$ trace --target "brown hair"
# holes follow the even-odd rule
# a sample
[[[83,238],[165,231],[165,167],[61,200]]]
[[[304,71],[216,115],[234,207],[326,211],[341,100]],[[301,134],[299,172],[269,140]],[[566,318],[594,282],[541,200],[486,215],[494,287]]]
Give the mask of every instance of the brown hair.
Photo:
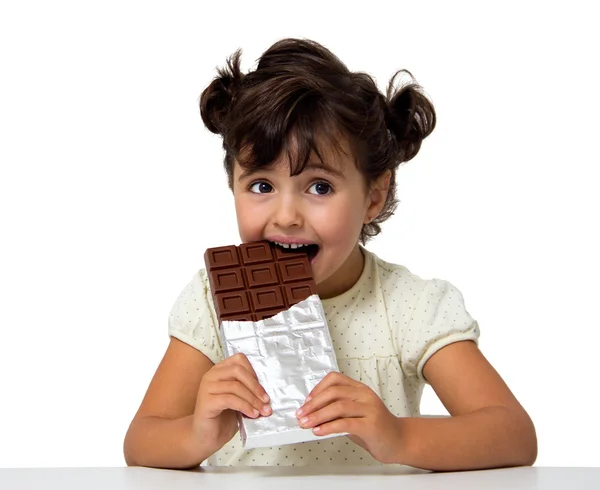
[[[236,51],[227,61],[227,67],[218,69],[218,75],[202,93],[200,100],[201,116],[208,130],[222,136],[225,153],[224,163],[229,185],[233,189],[233,166],[236,159],[246,168],[268,167],[285,151],[290,157],[290,137],[295,136],[298,150],[296,161],[290,160],[290,176],[303,172],[312,151],[320,157],[318,145],[322,137],[339,149],[338,138],[340,133],[346,135],[350,142],[355,163],[369,185],[389,169],[391,176],[386,202],[380,214],[362,228],[360,240],[363,244],[381,232],[380,224],[393,215],[397,205],[395,176],[397,167],[417,155],[422,142],[434,129],[436,122],[435,110],[409,71],[400,69],[390,80],[385,97],[378,89],[372,77],[364,73],[352,72],[330,51],[316,42],[298,39],[284,39],[271,46],[261,57],[255,70],[242,74],[240,68],[241,50]],[[395,80],[400,73],[407,73],[413,82],[396,89]]]

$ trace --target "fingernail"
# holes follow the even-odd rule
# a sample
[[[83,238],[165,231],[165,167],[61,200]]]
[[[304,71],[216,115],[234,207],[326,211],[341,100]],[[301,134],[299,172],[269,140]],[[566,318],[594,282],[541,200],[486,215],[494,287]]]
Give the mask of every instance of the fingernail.
[[[313,432],[320,432],[321,428],[319,427],[315,427],[313,430]]]
[[[312,401],[312,397],[310,396],[308,396],[305,401],[305,403],[310,401],[311,399]]]
[[[262,398],[262,400],[266,403],[268,403],[270,399],[269,396],[265,393]]]
[[[301,408],[297,410],[296,415],[298,416],[302,416],[304,414],[304,410]]]
[[[260,413],[258,413],[260,412],[256,409],[253,410],[253,415],[256,417],[258,417]]]
[[[309,419],[308,417],[305,417],[300,420],[301,424],[303,424],[303,425],[307,423]]]
[[[271,412],[271,407],[268,405],[264,405],[263,408],[263,412],[267,412],[267,413]]]

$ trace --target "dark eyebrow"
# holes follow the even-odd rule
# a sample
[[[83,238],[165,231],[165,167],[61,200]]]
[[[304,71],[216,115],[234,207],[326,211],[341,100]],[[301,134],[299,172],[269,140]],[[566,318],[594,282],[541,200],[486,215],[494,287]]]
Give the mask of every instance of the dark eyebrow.
[[[306,164],[305,170],[319,170],[334,177],[343,178],[343,174],[338,170],[319,161],[311,161]],[[257,168],[245,169],[237,180],[242,180],[256,173],[261,171],[270,170],[270,167],[261,167]]]

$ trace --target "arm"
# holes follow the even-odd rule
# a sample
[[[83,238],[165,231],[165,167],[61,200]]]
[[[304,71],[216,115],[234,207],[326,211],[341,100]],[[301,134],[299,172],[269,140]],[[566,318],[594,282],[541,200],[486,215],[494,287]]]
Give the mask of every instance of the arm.
[[[125,438],[124,451],[127,464],[165,468],[187,469],[195,467],[226,444],[238,431],[237,415],[238,411],[251,418],[271,415],[271,409],[268,396],[259,383],[255,372],[245,355],[238,353],[215,365],[204,355],[192,347],[173,338]]]
[[[146,416],[134,419],[129,429],[125,440],[124,449],[125,461],[128,466],[142,466],[173,469],[191,469],[197,467],[214,452],[193,439],[191,435],[192,431],[193,415],[174,419],[169,419],[160,417]]]
[[[449,471],[525,465],[533,465],[537,456],[537,440],[534,426],[530,418],[498,374],[485,358],[473,342],[465,341],[446,346],[431,357],[424,367],[423,374],[430,384],[452,417],[440,419],[412,418],[397,418],[399,439],[395,450],[397,462],[416,467],[439,471]]]
[[[442,419],[404,418],[394,416],[371,388],[340,373],[329,373],[311,392],[305,403],[296,413],[301,427],[313,429],[314,433],[323,436],[348,432],[351,440],[365,449],[377,460],[383,463],[397,463],[435,471],[452,471],[527,465],[533,465],[537,455],[537,441],[534,427],[531,420],[500,377],[471,340],[449,344],[434,354],[425,365],[423,373],[453,417]]]
[[[199,465],[214,452],[213,448],[205,447],[192,432],[193,417],[199,386],[203,376],[214,365],[207,357],[192,347],[176,339],[172,338],[165,354],[152,380],[139,409],[130,425],[124,441],[124,455],[127,466],[146,466],[168,468],[192,468]]]

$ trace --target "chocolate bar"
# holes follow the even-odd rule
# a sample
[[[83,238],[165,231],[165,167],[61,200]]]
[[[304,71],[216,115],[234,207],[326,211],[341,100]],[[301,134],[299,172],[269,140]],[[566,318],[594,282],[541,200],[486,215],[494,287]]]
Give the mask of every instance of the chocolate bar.
[[[242,244],[238,246],[233,245],[206,249],[204,257],[215,307],[220,323],[225,320],[256,321],[271,317],[316,293],[316,287],[307,253],[302,250],[284,250],[267,241],[256,241]]]
[[[256,373],[258,381],[270,397],[271,415],[254,419],[238,414],[239,429],[243,446],[247,448],[266,447],[310,441],[342,435],[316,436],[311,430],[300,428],[295,414],[313,388],[331,371],[339,371],[321,300],[317,294],[308,256],[304,250],[282,249],[266,240],[207,249],[204,256],[215,309],[218,316],[220,340],[225,358],[240,353],[245,354]]]

